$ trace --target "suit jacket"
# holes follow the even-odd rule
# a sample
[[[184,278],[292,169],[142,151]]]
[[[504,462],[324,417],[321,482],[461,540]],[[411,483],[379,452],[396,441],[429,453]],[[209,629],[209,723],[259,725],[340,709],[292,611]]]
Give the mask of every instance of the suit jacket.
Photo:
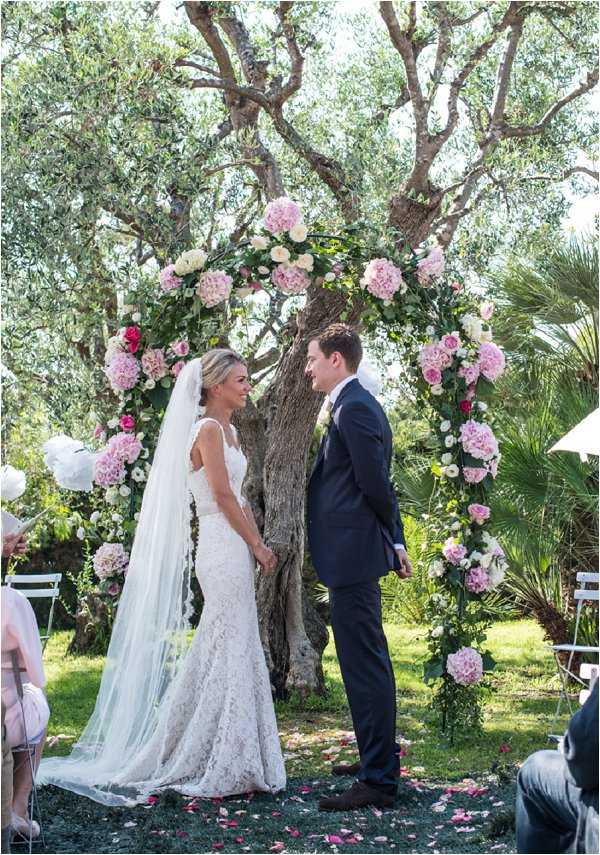
[[[576,852],[598,852],[598,812],[599,738],[598,734],[599,716],[598,680],[596,680],[592,691],[586,702],[572,717],[564,738],[564,755],[571,781],[582,790],[578,813]]]
[[[400,565],[393,543],[404,542],[403,528],[396,498],[389,476],[392,453],[392,433],[385,413],[377,400],[354,379],[342,389],[333,407],[330,426],[322,440],[308,486],[308,534],[311,556],[319,579],[330,588],[341,587],[379,578]]]

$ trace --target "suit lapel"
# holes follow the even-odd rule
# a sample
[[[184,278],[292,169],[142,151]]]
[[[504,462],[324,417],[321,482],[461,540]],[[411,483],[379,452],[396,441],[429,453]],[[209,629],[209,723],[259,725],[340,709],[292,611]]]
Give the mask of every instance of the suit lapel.
[[[324,455],[324,451],[327,438],[333,422],[333,417],[341,402],[348,392],[350,390],[357,387],[356,386],[359,382],[356,378],[344,386],[332,407],[331,412],[331,420],[327,430],[323,435],[319,447],[317,457],[311,474],[311,478],[322,462]]]

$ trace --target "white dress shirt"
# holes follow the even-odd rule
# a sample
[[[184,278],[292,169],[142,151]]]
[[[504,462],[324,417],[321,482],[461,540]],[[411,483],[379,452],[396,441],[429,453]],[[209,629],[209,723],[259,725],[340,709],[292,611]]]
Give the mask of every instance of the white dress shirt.
[[[352,374],[340,381],[331,391],[328,396],[329,400],[329,406],[332,407],[336,401],[343,388],[355,379],[358,379],[356,374]],[[401,549],[405,550],[405,545],[402,543],[395,543],[394,545],[396,549]]]

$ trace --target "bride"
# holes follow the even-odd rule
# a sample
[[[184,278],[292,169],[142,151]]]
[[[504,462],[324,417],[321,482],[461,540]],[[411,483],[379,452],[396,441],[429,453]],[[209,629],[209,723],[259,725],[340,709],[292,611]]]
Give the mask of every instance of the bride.
[[[126,579],[118,609],[95,709],[80,739],[69,757],[43,760],[38,773],[39,783],[56,785],[109,805],[129,805],[145,800],[150,793],[169,788],[191,796],[224,796],[256,790],[275,792],[285,788],[286,778],[271,695],[269,677],[260,641],[254,590],[254,568],[257,560],[266,573],[275,570],[276,555],[262,542],[249,505],[240,492],[248,464],[230,419],[234,411],[244,407],[250,388],[245,363],[232,350],[214,349],[187,364],[178,377],[163,422],[144,497]],[[194,499],[198,520],[195,571],[205,599],[200,622],[188,650],[186,638],[191,610],[190,578],[192,569],[190,491]]]

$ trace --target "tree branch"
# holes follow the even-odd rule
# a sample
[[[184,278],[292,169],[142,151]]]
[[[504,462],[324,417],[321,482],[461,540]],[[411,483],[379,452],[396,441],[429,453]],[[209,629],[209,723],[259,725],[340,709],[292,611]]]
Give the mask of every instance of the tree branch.
[[[290,74],[287,82],[271,95],[271,101],[279,107],[301,88],[304,59],[297,42],[294,28],[288,20],[288,15],[293,6],[293,2],[281,1],[276,11],[281,24],[291,62]]]

